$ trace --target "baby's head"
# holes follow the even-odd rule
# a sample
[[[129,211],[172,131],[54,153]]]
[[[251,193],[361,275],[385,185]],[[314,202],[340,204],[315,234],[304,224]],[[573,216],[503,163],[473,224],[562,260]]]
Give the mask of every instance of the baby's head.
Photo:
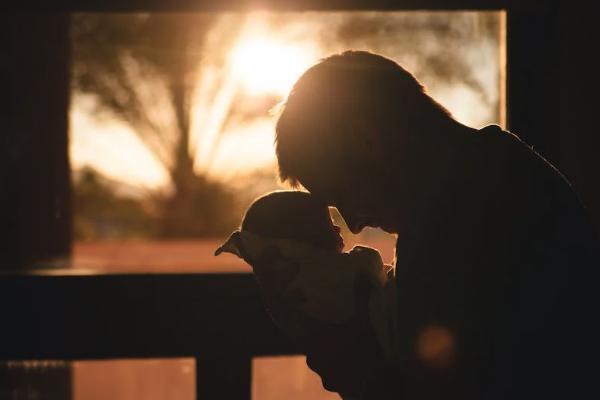
[[[296,191],[280,191],[267,194],[255,200],[246,212],[240,230],[271,238],[296,240],[328,251],[342,252],[344,246],[339,227],[333,224],[327,206],[317,200],[308,193]]]

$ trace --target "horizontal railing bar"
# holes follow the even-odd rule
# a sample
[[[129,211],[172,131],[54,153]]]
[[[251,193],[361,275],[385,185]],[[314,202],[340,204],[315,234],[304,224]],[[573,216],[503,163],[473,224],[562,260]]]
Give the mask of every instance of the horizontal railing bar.
[[[250,274],[137,274],[133,275],[7,275],[0,277],[0,313],[3,322],[0,331],[0,359],[9,360],[32,359],[92,359],[158,357],[203,356],[210,357],[228,355],[240,357],[293,354],[298,353],[273,324],[263,307],[256,282]]]

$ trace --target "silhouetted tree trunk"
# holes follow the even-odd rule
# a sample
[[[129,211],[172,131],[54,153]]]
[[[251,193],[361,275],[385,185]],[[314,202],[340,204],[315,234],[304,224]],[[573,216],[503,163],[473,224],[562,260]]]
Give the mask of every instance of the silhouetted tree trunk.
[[[190,144],[190,127],[191,90],[192,86],[187,82],[189,71],[188,60],[186,56],[189,38],[187,37],[188,31],[182,31],[180,37],[177,48],[172,49],[180,55],[179,62],[172,67],[176,70],[170,75],[173,79],[170,85],[174,115],[176,120],[177,138],[174,154],[173,166],[170,172],[173,186],[173,192],[162,211],[160,232],[162,236],[168,237],[179,236],[185,236],[189,231],[185,226],[196,223],[190,220],[191,211],[194,205],[193,196],[196,180],[196,174],[194,170],[194,159],[191,153]]]
[[[73,40],[75,51],[73,85],[78,93],[94,95],[97,112],[110,114],[127,123],[169,174],[172,193],[159,205],[160,221],[159,234],[164,237],[203,236],[217,233],[207,228],[223,223],[222,216],[214,214],[214,202],[225,200],[223,186],[210,184],[201,172],[194,171],[194,163],[198,148],[191,143],[191,128],[192,96],[197,88],[199,71],[225,57],[240,28],[239,18],[225,20],[210,13],[200,14],[137,14],[125,15],[81,14],[74,17]],[[220,88],[218,84],[207,92],[209,103],[218,98]],[[208,40],[206,34],[217,27],[220,34]],[[223,80],[225,76],[216,76],[215,81]],[[203,121],[209,120],[208,116],[202,115]],[[213,212],[200,212],[211,208]]]

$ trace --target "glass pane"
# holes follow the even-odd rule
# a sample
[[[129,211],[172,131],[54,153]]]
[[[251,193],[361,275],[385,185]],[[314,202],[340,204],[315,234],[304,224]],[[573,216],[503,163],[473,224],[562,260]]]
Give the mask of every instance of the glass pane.
[[[77,361],[72,363],[73,379],[73,400],[130,400],[134,399],[155,400],[194,400],[196,396],[195,389],[195,360],[188,358],[178,359],[141,359],[90,361]]]
[[[73,53],[70,151],[74,186],[74,266],[109,271],[163,271],[248,272],[248,267],[232,256],[212,257],[214,249],[238,225],[247,205],[258,195],[281,187],[277,180],[273,145],[274,117],[269,111],[280,102],[302,71],[322,57],[348,49],[366,49],[396,60],[425,84],[432,96],[446,106],[458,120],[476,128],[491,123],[504,124],[504,14],[500,12],[264,12],[256,13],[138,14],[74,14],[72,24]],[[394,239],[377,230],[366,230],[356,238],[344,231],[348,246],[361,242],[381,249],[387,262],[392,260]]]

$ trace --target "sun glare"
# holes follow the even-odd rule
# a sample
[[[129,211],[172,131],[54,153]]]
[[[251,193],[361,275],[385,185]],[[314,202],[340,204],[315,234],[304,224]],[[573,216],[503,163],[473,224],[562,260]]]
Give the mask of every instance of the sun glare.
[[[313,52],[308,48],[276,41],[268,38],[247,38],[234,47],[231,54],[233,68],[233,72],[245,90],[255,95],[268,93],[282,95],[286,94],[305,69],[314,61]]]

